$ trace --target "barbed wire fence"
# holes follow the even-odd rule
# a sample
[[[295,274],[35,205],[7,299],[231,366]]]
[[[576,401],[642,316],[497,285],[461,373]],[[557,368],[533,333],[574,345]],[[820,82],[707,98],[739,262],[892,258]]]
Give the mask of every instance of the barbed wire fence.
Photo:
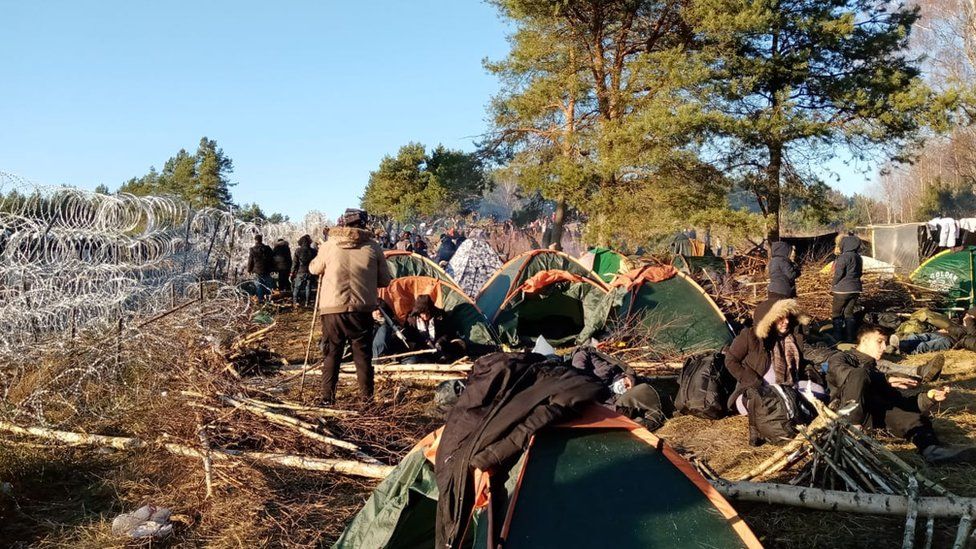
[[[238,285],[245,280],[248,252],[255,234],[262,234],[268,244],[281,237],[293,244],[302,233],[316,237],[328,220],[314,211],[299,223],[261,224],[236,220],[231,212],[212,208],[195,209],[179,198],[96,193],[72,188],[43,186],[0,171],[0,357],[0,393],[13,416],[25,414],[46,423],[67,421],[83,411],[82,392],[93,383],[110,386],[119,382],[124,364],[165,359],[181,353],[171,332],[193,328],[196,337],[213,343],[229,337],[251,313],[251,302]],[[61,413],[49,413],[55,406]]]

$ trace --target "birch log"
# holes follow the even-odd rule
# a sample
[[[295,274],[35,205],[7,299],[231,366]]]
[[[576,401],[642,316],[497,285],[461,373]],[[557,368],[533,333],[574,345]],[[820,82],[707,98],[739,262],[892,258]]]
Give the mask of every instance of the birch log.
[[[907,516],[910,506],[910,498],[905,496],[855,492],[847,492],[769,483],[714,481],[713,486],[726,497],[739,500],[794,506],[817,510],[849,512],[856,513]],[[919,497],[917,511],[919,516],[932,517],[954,517],[973,516],[976,512],[976,498],[948,497]]]

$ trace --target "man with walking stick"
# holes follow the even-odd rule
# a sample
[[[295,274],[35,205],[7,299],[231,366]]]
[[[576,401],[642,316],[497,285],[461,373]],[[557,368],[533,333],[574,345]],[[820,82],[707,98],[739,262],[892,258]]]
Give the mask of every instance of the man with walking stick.
[[[370,231],[365,230],[368,216],[364,210],[347,209],[341,218],[338,226],[330,231],[328,241],[320,245],[317,255],[308,268],[311,274],[320,275],[320,292],[316,314],[321,315],[322,335],[324,350],[322,385],[322,403],[328,405],[334,402],[341,360],[346,342],[350,343],[361,397],[367,401],[372,399],[374,387],[372,361],[373,320],[372,313],[376,308],[379,288],[388,286],[392,278],[382,250]]]

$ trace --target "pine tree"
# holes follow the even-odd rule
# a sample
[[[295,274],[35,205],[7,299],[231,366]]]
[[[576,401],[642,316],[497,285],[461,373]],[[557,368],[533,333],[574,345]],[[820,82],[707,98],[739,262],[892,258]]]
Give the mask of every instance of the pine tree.
[[[860,156],[894,151],[917,137],[924,124],[941,122],[949,98],[937,96],[919,79],[918,61],[907,56],[908,38],[918,18],[918,10],[884,0],[696,0],[686,12],[704,46],[698,54],[711,71],[707,84],[694,89],[709,118],[713,138],[709,143],[719,152],[717,165],[728,173],[739,177],[743,185],[754,193],[767,220],[769,241],[778,240],[782,215],[789,197],[802,197],[811,185],[822,184],[807,168],[825,163],[841,146]],[[817,207],[824,203],[814,200],[807,203]]]

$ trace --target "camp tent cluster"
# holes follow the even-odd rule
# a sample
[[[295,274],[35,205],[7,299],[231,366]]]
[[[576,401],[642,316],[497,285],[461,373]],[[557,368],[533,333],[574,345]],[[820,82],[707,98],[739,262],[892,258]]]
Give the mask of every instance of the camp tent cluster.
[[[583,344],[620,321],[642,326],[649,338],[663,352],[680,354],[718,349],[731,341],[732,333],[720,310],[707,294],[690,276],[670,266],[640,267],[614,273],[611,284],[575,259],[563,253],[549,250],[535,250],[519,255],[493,272],[474,295],[460,286],[450,274],[426,257],[402,251],[390,251],[385,254],[395,280],[380,294],[402,322],[418,296],[428,294],[446,311],[448,323],[469,343],[488,345],[503,344],[513,348],[531,346],[540,335],[556,347]],[[603,251],[593,255],[611,259],[597,263],[613,271],[632,266],[633,262],[610,256],[616,252]],[[454,272],[463,274],[471,256],[455,264]],[[468,248],[475,254],[485,253],[477,243]],[[468,273],[484,278],[483,269]],[[478,265],[487,265],[489,260],[477,259]]]

